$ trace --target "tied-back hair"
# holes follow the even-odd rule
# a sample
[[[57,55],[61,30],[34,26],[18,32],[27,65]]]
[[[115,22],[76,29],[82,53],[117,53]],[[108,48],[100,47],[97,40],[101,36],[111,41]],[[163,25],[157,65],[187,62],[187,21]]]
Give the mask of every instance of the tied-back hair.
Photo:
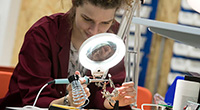
[[[96,6],[98,6],[105,9],[118,8],[127,0],[72,0],[72,2],[73,6],[78,7],[78,6],[82,6],[84,4],[82,3],[87,3],[88,2]]]
[[[69,19],[72,24],[73,24],[75,16],[76,7],[83,6],[84,3],[91,3],[93,5],[100,7],[104,9],[109,9],[116,8],[116,12],[119,8],[126,6],[131,6],[131,5],[134,0],[72,0],[72,6],[70,10],[69,11],[69,16],[68,21]],[[64,0],[61,0],[61,4],[63,1]]]

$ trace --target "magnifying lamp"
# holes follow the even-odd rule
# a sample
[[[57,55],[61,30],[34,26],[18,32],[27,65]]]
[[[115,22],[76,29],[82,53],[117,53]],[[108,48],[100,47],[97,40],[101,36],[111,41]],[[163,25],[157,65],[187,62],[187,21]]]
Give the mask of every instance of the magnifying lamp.
[[[117,35],[110,33],[100,33],[102,34],[97,34],[89,38],[85,41],[84,41],[79,50],[79,61],[82,65],[83,66],[88,69],[91,70],[92,76],[95,78],[105,78],[109,69],[117,64],[121,61],[125,54],[125,45],[121,38],[120,39]]]

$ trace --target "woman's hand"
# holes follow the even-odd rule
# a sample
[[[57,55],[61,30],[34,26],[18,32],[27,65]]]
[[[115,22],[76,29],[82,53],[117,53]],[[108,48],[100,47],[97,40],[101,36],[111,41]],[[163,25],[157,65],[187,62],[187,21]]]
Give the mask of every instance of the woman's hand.
[[[84,103],[77,105],[76,106],[73,102],[72,93],[72,88],[70,83],[67,87],[68,93],[68,95],[66,97],[68,101],[69,105],[67,106],[79,107],[83,105]],[[85,92],[88,98],[90,96],[90,92],[89,89],[86,84],[83,84],[87,81],[83,78],[80,78],[80,72],[76,71],[75,74],[79,75],[79,81],[80,81]],[[65,95],[64,97],[54,100],[50,103],[50,105],[54,104],[58,104],[63,105],[64,103]],[[85,99],[78,101],[80,102],[84,100]]]
[[[126,106],[131,104],[135,102],[136,91],[135,91],[134,87],[134,83],[132,82],[125,82],[127,83],[123,83],[121,87],[116,88],[119,92],[118,96],[116,97],[111,98],[114,100],[118,100],[119,102],[119,106]],[[106,108],[110,109],[112,108],[107,100],[105,100],[104,105]],[[114,105],[112,102],[111,104],[114,106]]]
[[[67,87],[68,93],[67,98],[69,102],[70,106],[79,107],[83,105],[85,103],[82,103],[78,105],[74,104],[73,102],[72,89],[71,85],[70,83]],[[90,92],[89,89],[86,84],[83,84],[87,81],[83,78],[81,78],[80,73],[79,71],[76,71],[75,74],[79,75],[79,81],[80,81],[85,92],[88,98],[90,96]],[[78,103],[85,100],[86,99],[83,99],[78,102],[76,103]]]

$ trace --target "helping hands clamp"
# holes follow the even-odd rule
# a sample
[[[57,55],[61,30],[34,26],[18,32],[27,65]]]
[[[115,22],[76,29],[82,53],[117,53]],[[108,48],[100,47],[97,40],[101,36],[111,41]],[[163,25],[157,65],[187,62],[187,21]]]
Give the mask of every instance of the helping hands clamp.
[[[105,81],[103,87],[102,86],[103,91],[101,93],[103,94],[102,98],[106,98],[107,99],[109,103],[116,103],[116,101],[111,98],[114,97],[118,96],[119,92],[116,88],[112,80],[111,81],[111,76],[112,75],[108,74],[110,86],[111,87],[115,89],[111,92],[113,93],[110,93],[110,92],[106,90],[106,86],[107,84]]]

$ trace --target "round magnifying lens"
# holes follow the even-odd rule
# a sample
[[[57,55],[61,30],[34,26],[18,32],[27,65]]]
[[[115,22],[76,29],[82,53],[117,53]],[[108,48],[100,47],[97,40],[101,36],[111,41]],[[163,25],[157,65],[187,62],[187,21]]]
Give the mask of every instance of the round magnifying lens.
[[[105,73],[108,69],[114,66],[120,62],[124,56],[125,54],[125,47],[124,43],[117,35],[110,33],[100,33],[102,34],[97,34],[87,39],[81,46],[79,50],[79,60],[81,64],[92,72],[93,76],[101,77],[101,75]]]

